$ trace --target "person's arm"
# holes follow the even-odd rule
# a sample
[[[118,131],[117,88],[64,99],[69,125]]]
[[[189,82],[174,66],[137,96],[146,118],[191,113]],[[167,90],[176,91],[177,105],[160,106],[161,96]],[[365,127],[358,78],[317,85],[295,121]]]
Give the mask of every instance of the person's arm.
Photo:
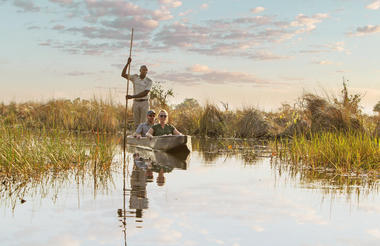
[[[125,66],[122,71],[121,76],[125,78],[126,79],[130,79],[130,78],[126,72],[128,67],[129,65],[130,67],[131,60],[132,60],[130,56],[128,59],[128,60],[127,64]]]
[[[146,135],[146,137],[149,137],[147,138],[152,139],[153,138],[154,130],[153,128],[150,128]]]
[[[142,98],[146,96],[147,96],[151,89],[152,85],[152,83],[153,83],[151,79],[147,78],[146,78],[148,82],[146,88],[145,86],[145,90],[137,94],[133,95],[129,95],[128,94],[127,99],[139,98]]]
[[[143,126],[141,122],[137,128],[135,133],[134,134],[135,137],[137,138],[141,138],[141,133],[142,135]]]

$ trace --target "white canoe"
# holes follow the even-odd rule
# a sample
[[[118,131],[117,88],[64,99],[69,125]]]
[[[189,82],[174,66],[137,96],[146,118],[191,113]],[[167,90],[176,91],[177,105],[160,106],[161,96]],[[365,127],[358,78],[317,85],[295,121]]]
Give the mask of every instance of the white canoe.
[[[144,137],[138,139],[132,136],[128,136],[127,139],[127,144],[157,150],[168,152],[185,151],[190,151],[192,150],[191,143],[191,137],[186,135],[168,135],[164,136],[160,136],[154,137],[151,139]]]

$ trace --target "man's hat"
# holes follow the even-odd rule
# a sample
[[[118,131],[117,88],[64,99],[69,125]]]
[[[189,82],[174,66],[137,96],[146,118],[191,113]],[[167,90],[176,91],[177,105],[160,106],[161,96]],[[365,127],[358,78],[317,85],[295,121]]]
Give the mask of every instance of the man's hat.
[[[154,115],[156,114],[154,110],[150,110],[147,112],[147,115],[155,114]]]

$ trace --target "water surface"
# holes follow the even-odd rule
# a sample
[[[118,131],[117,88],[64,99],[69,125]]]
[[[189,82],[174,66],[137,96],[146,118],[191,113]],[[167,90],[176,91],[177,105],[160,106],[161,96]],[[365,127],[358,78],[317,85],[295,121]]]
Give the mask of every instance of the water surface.
[[[378,181],[371,181],[361,178],[338,177],[332,174],[295,169],[288,165],[278,162],[265,147],[256,143],[233,144],[210,141],[206,143],[195,141],[193,151],[187,158],[183,156],[175,157],[129,148],[124,178],[122,155],[118,155],[111,170],[96,173],[67,173],[61,176],[48,177],[43,182],[27,183],[22,188],[1,186],[0,225],[0,245],[234,245],[380,245],[380,201]],[[138,152],[142,161],[134,165],[132,154]],[[13,189],[12,195],[8,189]]]

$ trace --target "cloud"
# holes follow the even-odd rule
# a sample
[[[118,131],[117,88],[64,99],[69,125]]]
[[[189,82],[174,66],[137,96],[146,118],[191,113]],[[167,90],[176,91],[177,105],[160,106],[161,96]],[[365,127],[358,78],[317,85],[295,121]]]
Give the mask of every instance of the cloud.
[[[16,7],[20,8],[25,12],[39,12],[40,10],[41,9],[32,2],[33,1],[25,0],[14,0],[13,3]]]
[[[284,59],[288,59],[291,57],[287,56],[282,56],[271,53],[273,52],[267,51],[259,51],[254,54],[248,57],[255,60],[275,60]]]
[[[322,22],[325,18],[329,18],[327,14],[316,14],[310,17],[301,14],[296,16],[294,21],[286,22],[276,20],[276,16],[263,16],[243,17],[228,19],[218,19],[208,20],[198,24],[194,24],[182,22],[176,22],[163,26],[154,36],[154,43],[151,44],[148,49],[157,50],[177,48],[210,56],[236,56],[259,60],[286,59],[290,57],[277,55],[258,49],[258,47],[272,43],[277,44],[291,39],[298,35],[315,30],[318,23]]]
[[[206,3],[203,4],[199,7],[202,9],[206,9],[210,6]]]
[[[251,8],[251,12],[255,14],[259,13],[264,11],[265,9],[266,8],[260,6],[252,9]]]
[[[198,83],[221,84],[250,84],[253,86],[266,86],[273,85],[274,83],[257,77],[251,74],[247,73],[237,72],[223,71],[210,69],[208,66],[196,64],[196,65],[187,68],[188,72],[176,73],[169,72],[163,73],[159,75],[161,81],[162,80],[173,81],[189,85],[200,84]]]
[[[64,30],[65,28],[65,26],[63,25],[57,24],[59,25],[56,25],[51,29],[56,30]]]
[[[181,12],[177,15],[180,16],[182,16],[180,17],[185,16],[193,12],[193,10],[191,9],[189,9],[183,12]]]
[[[182,5],[182,2],[177,0],[159,0],[160,3],[168,6],[174,8],[176,8]]]
[[[362,36],[371,34],[375,33],[380,32],[380,25],[366,25],[368,26],[358,27],[355,32],[348,33],[349,36]]]
[[[260,226],[256,225],[251,227],[253,228],[252,229],[257,232],[263,232],[264,230],[264,228]]]
[[[319,61],[315,61],[311,62],[314,64],[323,65],[330,65],[335,64],[331,61],[325,60],[321,60]]]
[[[64,5],[66,5],[64,4],[68,5],[73,3],[73,0],[49,0],[50,2],[57,3]]]
[[[84,76],[94,74],[92,73],[80,71],[72,71],[74,72],[70,72],[66,73],[66,75],[71,76]]]
[[[187,69],[190,71],[193,72],[206,72],[210,71],[210,68],[208,66],[204,65],[195,64],[195,65]]]
[[[367,233],[372,236],[378,239],[380,239],[380,229],[376,228],[374,229],[367,230]]]
[[[322,22],[322,20],[327,18],[329,17],[328,14],[324,13],[320,13],[316,14],[311,17],[309,17],[303,14],[299,14],[296,18],[296,20],[291,22],[290,25],[294,27],[300,27],[300,29],[298,29],[296,33],[310,32],[316,28],[316,24]]]
[[[339,41],[339,42],[330,43],[322,45],[310,45],[311,49],[301,50],[300,49],[300,53],[325,53],[337,51],[338,52],[344,52],[347,54],[351,54],[351,52],[345,48],[345,44],[343,41]]]
[[[42,29],[38,26],[30,26],[26,28],[29,30],[35,30]]]
[[[366,6],[367,9],[376,10],[380,8],[380,0],[375,0],[377,1],[374,1],[370,4]]]

